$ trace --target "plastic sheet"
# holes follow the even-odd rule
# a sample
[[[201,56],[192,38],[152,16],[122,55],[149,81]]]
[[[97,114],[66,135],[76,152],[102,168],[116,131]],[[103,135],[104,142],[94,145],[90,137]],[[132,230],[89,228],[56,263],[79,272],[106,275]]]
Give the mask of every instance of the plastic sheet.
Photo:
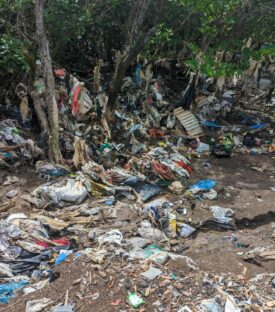
[[[22,280],[22,281],[16,283],[0,284],[0,303],[8,303],[9,300],[13,297],[15,292],[19,289],[23,287],[28,284],[28,281],[26,281]]]
[[[144,184],[140,190],[140,195],[142,202],[145,202],[151,199],[160,193],[161,189],[160,188],[157,184]]]
[[[65,185],[56,184],[52,185],[47,185],[41,186],[38,190],[38,192],[43,194],[47,196],[51,200],[53,204],[57,205],[62,206],[62,201],[72,203],[82,203],[87,196],[88,196],[88,192],[82,182],[74,180],[75,179],[68,179]]]

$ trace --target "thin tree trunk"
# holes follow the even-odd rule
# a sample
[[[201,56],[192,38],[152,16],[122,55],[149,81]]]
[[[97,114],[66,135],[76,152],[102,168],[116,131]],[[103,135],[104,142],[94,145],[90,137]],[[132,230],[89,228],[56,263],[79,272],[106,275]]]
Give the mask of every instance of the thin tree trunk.
[[[46,102],[50,127],[49,140],[49,158],[53,161],[57,163],[62,163],[63,160],[59,145],[59,132],[58,111],[57,104],[55,98],[55,85],[52,67],[52,61],[50,53],[49,44],[47,39],[46,34],[43,15],[44,7],[46,0],[35,0],[35,7],[36,29],[39,45],[40,55],[43,71],[43,77],[45,82],[46,90]]]
[[[153,27],[146,32],[143,32],[142,27],[149,8],[150,3],[152,3],[152,0],[136,0],[129,15],[128,26],[128,41],[124,50],[123,53],[117,53],[116,58],[116,68],[110,87],[109,97],[107,109],[107,117],[111,115],[108,112],[113,111],[115,104],[116,100],[121,88],[122,83],[125,76],[126,71],[129,65],[133,62],[143,49],[151,37],[155,34],[156,29],[157,28]]]
[[[116,68],[110,87],[108,106],[108,110],[109,109],[113,110],[115,105],[116,100],[119,92],[120,92],[121,86],[127,69],[130,65],[137,57],[145,46],[151,37],[152,37],[156,30],[156,28],[151,28],[146,34],[142,36],[136,44],[130,50],[126,48],[123,54],[117,54],[116,59]]]
[[[131,59],[129,64],[125,62],[123,55],[119,52],[117,52],[116,57],[116,66],[115,71],[110,87],[108,106],[112,109],[114,108],[116,100],[122,84],[127,68],[131,63]]]
[[[42,97],[39,97],[34,91],[33,93],[32,91],[31,96],[33,100],[34,108],[38,119],[40,123],[40,126],[42,131],[46,131],[49,130],[49,126],[46,114],[45,113],[42,108],[42,101],[44,102]]]

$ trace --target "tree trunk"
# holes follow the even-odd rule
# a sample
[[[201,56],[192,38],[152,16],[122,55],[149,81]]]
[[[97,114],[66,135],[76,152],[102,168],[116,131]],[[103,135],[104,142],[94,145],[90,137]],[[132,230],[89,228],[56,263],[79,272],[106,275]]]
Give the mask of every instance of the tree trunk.
[[[156,29],[157,28],[153,27],[146,32],[142,30],[149,6],[152,0],[136,0],[129,15],[128,26],[128,33],[129,35],[126,46],[123,53],[117,53],[116,58],[116,67],[115,71],[110,87],[109,97],[107,111],[107,117],[109,116],[108,111],[113,110],[115,105],[116,100],[121,88],[122,83],[125,76],[126,71],[128,67],[137,57],[143,49],[151,37],[155,34]]]
[[[31,96],[33,100],[34,108],[38,119],[40,123],[40,126],[42,131],[46,131],[49,130],[49,126],[46,114],[45,113],[42,108],[42,101],[44,102],[43,98],[38,96],[34,91],[33,93],[32,91]]]
[[[110,86],[109,97],[108,105],[111,110],[114,108],[115,104],[118,94],[120,91],[123,80],[124,79],[127,68],[131,63],[131,59],[128,65],[124,59],[123,55],[119,52],[117,52],[116,57],[116,66],[114,75]],[[126,60],[128,59],[130,58],[126,58]]]
[[[36,27],[37,37],[39,45],[40,55],[43,71],[43,77],[45,82],[46,90],[46,102],[50,127],[49,140],[49,158],[54,162],[62,164],[63,160],[59,145],[59,132],[58,111],[57,104],[55,98],[55,85],[52,67],[52,62],[50,53],[49,44],[47,39],[46,34],[43,15],[44,7],[46,0],[35,0],[35,9]]]
[[[108,109],[112,110],[114,109],[116,100],[121,88],[124,77],[127,69],[130,65],[137,57],[145,46],[148,41],[152,37],[156,30],[155,28],[151,28],[147,33],[142,36],[139,40],[130,50],[126,48],[122,55],[120,52],[116,57],[116,68],[110,87],[109,97],[108,104]]]

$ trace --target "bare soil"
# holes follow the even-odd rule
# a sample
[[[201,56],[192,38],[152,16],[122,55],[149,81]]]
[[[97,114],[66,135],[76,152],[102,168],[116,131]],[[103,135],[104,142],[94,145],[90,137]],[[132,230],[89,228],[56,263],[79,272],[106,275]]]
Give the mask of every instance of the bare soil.
[[[275,186],[275,157],[270,154],[253,156],[245,155],[235,155],[229,158],[207,158],[198,159],[192,162],[195,170],[188,184],[203,179],[215,179],[218,183],[218,200],[195,201],[195,207],[188,216],[194,223],[199,222],[210,216],[209,206],[216,205],[231,208],[235,211],[237,231],[229,231],[206,228],[202,228],[194,237],[181,241],[184,247],[180,253],[193,259],[199,269],[194,271],[182,259],[176,260],[170,260],[163,268],[166,273],[157,280],[157,288],[153,282],[151,292],[140,286],[140,272],[145,271],[148,264],[131,262],[120,257],[115,257],[108,260],[100,267],[82,257],[75,259],[70,259],[56,268],[56,272],[60,274],[59,278],[41,290],[26,296],[19,295],[0,311],[10,312],[14,311],[23,312],[27,301],[42,298],[51,298],[57,303],[64,302],[67,290],[69,301],[76,302],[76,310],[81,312],[100,311],[130,311],[134,310],[128,305],[126,298],[129,292],[140,291],[146,299],[146,306],[142,311],[155,311],[154,302],[161,300],[171,288],[170,284],[175,283],[170,274],[182,278],[190,276],[180,291],[183,295],[179,303],[190,300],[198,295],[207,296],[211,295],[211,290],[204,286],[201,276],[206,272],[218,275],[222,273],[228,274],[232,273],[250,278],[260,273],[274,273],[274,261],[264,262],[260,266],[242,261],[241,253],[259,246],[268,246],[274,244],[273,234],[275,227],[275,192],[270,189]],[[0,181],[4,181],[7,175],[17,175],[20,179],[20,183],[8,186],[1,186],[0,193],[0,204],[8,201],[12,203],[7,211],[1,211],[1,216],[16,212],[31,213],[30,207],[18,196],[12,200],[6,199],[6,194],[9,190],[17,189],[20,195],[30,192],[36,187],[44,182],[30,167],[12,173],[4,171],[0,171]],[[131,216],[128,212],[122,215],[126,226],[130,232]],[[232,233],[239,239],[234,242],[227,239]],[[244,243],[247,247],[238,247],[237,242]],[[212,167],[205,167],[206,162]],[[102,275],[99,269],[107,274]],[[166,284],[167,279],[172,282]],[[178,202],[182,197],[177,197]],[[183,206],[188,203],[183,201]],[[76,281],[81,279],[80,284]]]

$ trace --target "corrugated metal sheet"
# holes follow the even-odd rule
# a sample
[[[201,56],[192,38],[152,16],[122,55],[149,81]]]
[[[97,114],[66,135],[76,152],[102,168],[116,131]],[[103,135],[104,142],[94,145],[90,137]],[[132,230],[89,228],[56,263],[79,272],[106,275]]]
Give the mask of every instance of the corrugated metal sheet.
[[[211,96],[206,96],[200,100],[199,100],[197,105],[199,109],[201,107],[202,107],[206,105],[212,104],[217,102],[217,101],[216,97],[209,95]]]
[[[182,107],[180,107],[174,110],[174,114],[178,119],[182,125],[185,129],[188,135],[192,138],[194,138],[202,136],[204,134],[202,129],[196,117],[189,111],[184,111]]]

